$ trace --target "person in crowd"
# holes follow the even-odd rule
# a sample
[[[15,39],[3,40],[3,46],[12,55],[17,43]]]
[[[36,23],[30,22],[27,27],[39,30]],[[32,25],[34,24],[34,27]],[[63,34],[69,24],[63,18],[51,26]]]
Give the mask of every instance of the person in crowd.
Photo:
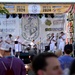
[[[31,64],[30,62],[29,67],[28,75],[35,75],[35,74],[32,67],[32,62],[35,56],[34,55],[30,57]]]
[[[63,55],[62,51],[61,50],[57,50],[56,52],[55,50],[55,54],[59,57]]]
[[[36,75],[62,75],[62,70],[60,66],[60,64],[58,60],[56,55],[53,53],[42,53],[38,55],[33,59],[32,63],[33,71],[34,71]]]
[[[6,46],[6,47],[9,51],[10,48],[11,52],[11,55],[15,55],[13,54],[14,44],[14,40],[11,34],[9,34],[9,36],[5,38]]]
[[[50,39],[50,51],[54,52],[55,48],[56,38],[54,35],[54,33],[52,33]]]
[[[65,47],[64,47],[64,52],[65,54],[63,56],[61,56],[58,58],[60,62],[62,69],[63,69],[63,71],[65,73],[65,72],[67,70],[68,72],[69,68],[73,60],[73,57],[71,57],[71,54],[73,50],[72,45],[70,44],[65,45]],[[67,73],[67,72],[66,73]],[[65,75],[65,74],[64,74]]]
[[[4,51],[2,48],[3,42],[3,37],[0,37],[0,57],[2,57],[4,56]],[[3,56],[2,56],[2,55],[3,55]]]
[[[63,50],[61,51],[64,52],[64,48],[66,41],[65,42],[66,38],[66,35],[62,32],[61,31],[60,35],[59,39],[60,38],[59,50]]]
[[[70,67],[69,74],[67,75],[75,75],[75,59],[74,59]]]
[[[26,70],[23,62],[19,59],[13,56],[10,56],[11,52],[10,54],[10,51],[8,51],[5,56],[5,57],[0,58],[0,75],[26,75]]]
[[[0,48],[1,48],[3,40],[3,37],[0,37]]]

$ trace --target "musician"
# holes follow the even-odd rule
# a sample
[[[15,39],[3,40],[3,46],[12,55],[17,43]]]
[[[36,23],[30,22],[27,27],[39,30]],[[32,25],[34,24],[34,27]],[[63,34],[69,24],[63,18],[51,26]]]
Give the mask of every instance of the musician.
[[[50,43],[50,51],[54,52],[55,50],[55,49],[56,37],[55,38],[54,33],[51,34]]]
[[[31,43],[30,42],[31,48],[32,49],[33,49],[35,44],[33,39]]]
[[[9,50],[11,50],[11,55],[15,55],[13,54],[14,44],[14,40],[11,34],[9,34],[8,38],[7,36],[5,40],[6,46],[6,48]]]
[[[18,37],[15,39],[15,51],[17,56],[21,55],[20,54],[21,51],[22,53],[22,47],[21,49],[22,45],[24,45],[22,42],[22,38],[21,40],[20,36],[16,36]]]
[[[66,38],[66,36],[62,31],[60,34],[60,39],[59,50],[63,50],[61,51],[64,52],[64,48],[66,41],[65,42]]]
[[[34,40],[32,40],[31,44],[30,42],[31,50],[30,49],[29,54],[31,54],[35,55],[37,52],[37,46],[34,42]]]

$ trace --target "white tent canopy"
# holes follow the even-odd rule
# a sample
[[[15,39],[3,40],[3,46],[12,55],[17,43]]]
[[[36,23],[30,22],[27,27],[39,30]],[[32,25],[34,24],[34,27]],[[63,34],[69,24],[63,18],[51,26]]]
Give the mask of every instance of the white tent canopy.
[[[46,3],[50,2],[51,3],[66,3],[67,2],[68,3],[75,2],[75,0],[0,0],[0,2],[14,2],[12,3],[16,2],[21,3],[19,2],[31,3]]]

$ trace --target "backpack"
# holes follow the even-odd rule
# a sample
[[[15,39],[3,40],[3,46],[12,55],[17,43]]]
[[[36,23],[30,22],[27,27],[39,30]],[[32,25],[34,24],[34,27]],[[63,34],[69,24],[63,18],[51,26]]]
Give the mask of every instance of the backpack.
[[[3,60],[2,63],[5,69],[5,75],[14,75],[14,72],[12,68],[13,59],[12,58],[11,64],[7,69],[6,64],[4,64]]]

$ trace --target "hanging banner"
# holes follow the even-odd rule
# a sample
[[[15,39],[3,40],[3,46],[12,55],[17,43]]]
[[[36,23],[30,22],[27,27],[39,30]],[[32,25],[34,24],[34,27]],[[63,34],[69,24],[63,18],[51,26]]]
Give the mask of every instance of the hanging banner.
[[[72,5],[70,4],[4,4],[4,7],[9,10],[10,13],[17,13],[30,14],[39,14],[42,13],[40,14],[46,13],[44,14],[50,13],[48,14],[53,13],[66,13],[71,9]]]
[[[0,18],[0,33],[7,34],[11,34],[15,36],[21,35],[20,34],[20,23],[19,20],[20,22],[19,18],[10,18],[8,19],[4,18]]]
[[[41,4],[41,12],[39,13],[63,13],[70,9],[71,5],[72,4]]]

